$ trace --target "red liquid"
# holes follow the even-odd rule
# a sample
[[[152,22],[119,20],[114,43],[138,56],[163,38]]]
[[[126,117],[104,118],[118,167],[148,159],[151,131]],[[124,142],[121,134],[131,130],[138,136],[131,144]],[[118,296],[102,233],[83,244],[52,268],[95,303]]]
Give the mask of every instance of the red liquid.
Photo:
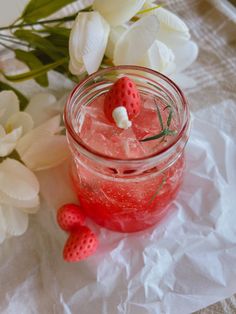
[[[178,191],[182,181],[184,165],[184,155],[182,154],[175,162],[165,170],[158,174],[157,171],[165,168],[167,160],[144,173],[127,177],[127,170],[111,168],[108,176],[107,169],[99,172],[99,165],[88,160],[81,155],[75,155],[72,171],[73,180],[76,192],[85,214],[91,218],[100,225],[113,230],[125,232],[132,232],[142,230],[151,226],[158,222],[166,215],[168,206],[175,197]],[[168,136],[163,140],[157,140],[141,143],[139,139],[154,135],[160,132],[161,128],[160,123],[157,117],[156,108],[152,98],[143,96],[143,101],[151,103],[147,111],[144,107],[139,117],[134,121],[131,129],[123,131],[110,124],[104,116],[102,106],[104,96],[100,96],[90,105],[92,110],[89,115],[85,114],[78,124],[78,135],[84,140],[85,144],[91,147],[92,149],[114,157],[115,156],[122,159],[144,157],[163,149],[163,145],[166,145],[173,140],[173,136]],[[167,118],[167,112],[160,106],[164,124]],[[177,129],[178,124],[173,117],[171,128]],[[92,123],[96,116],[95,124]],[[93,169],[96,165],[97,169]]]

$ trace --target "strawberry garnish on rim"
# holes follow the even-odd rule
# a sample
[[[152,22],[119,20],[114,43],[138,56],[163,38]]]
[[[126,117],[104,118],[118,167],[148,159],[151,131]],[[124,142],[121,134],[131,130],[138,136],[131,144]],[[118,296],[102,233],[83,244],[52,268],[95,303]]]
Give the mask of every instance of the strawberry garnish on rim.
[[[125,129],[129,128],[132,124],[132,120],[140,113],[141,107],[141,101],[138,89],[133,81],[127,77],[122,77],[115,82],[111,88],[107,93],[105,97],[104,106],[104,111],[106,116],[110,122],[115,122],[118,127]]]

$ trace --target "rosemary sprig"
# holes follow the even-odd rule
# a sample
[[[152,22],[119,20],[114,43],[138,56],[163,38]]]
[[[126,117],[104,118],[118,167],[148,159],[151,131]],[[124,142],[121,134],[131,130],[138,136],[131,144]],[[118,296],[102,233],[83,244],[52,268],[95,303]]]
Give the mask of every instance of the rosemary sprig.
[[[150,205],[154,200],[157,196],[166,182],[167,178],[166,173],[163,177],[161,182],[156,191],[152,196],[148,202],[148,205]]]
[[[156,101],[155,99],[156,108],[159,120],[161,127],[162,130],[164,130],[164,126],[162,118],[159,107],[158,106],[156,103]]]
[[[140,140],[140,142],[145,142],[153,140],[159,139],[165,136],[170,135],[175,135],[176,133],[176,131],[174,130],[170,130],[167,128],[166,128],[158,134],[144,139]]]
[[[166,124],[168,126],[164,127],[164,125],[163,120],[158,105],[155,99],[157,113],[159,121],[161,128],[161,132],[153,136],[140,140],[140,142],[145,142],[162,138],[162,142],[165,138],[165,136],[171,135],[175,135],[176,134],[176,130],[172,130],[168,127],[170,127],[173,115],[173,111],[171,106],[169,105],[164,108],[164,110],[168,108],[169,109],[169,113]]]

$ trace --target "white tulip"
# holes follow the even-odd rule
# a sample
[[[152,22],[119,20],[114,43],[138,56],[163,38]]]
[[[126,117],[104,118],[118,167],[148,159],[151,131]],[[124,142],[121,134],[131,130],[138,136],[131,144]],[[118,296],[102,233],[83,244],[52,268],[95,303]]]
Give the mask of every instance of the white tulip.
[[[165,42],[166,44],[173,43],[181,43],[184,41],[189,40],[191,36],[190,35],[188,26],[177,15],[166,9],[161,7],[159,7],[155,9],[147,12],[140,16],[140,17],[149,15],[153,15],[153,14],[157,16],[160,23],[160,29],[158,33],[158,40]],[[145,3],[143,9],[148,9],[157,7],[156,6],[156,4],[152,3],[152,1],[150,1]]]
[[[190,35],[189,30],[187,26],[178,16],[166,9],[162,8],[155,9],[155,13],[158,18],[160,22],[160,30],[158,34],[158,39],[161,41],[165,42],[166,44],[173,43],[182,43],[182,41],[188,40],[190,39]]]
[[[15,93],[11,91],[2,91],[0,94],[0,157],[4,157],[8,155],[15,149],[17,142],[20,138],[23,135],[33,128],[33,121],[30,115],[24,112],[20,112],[19,101]]]
[[[198,47],[196,43],[190,40],[186,42],[181,45],[173,45],[171,48],[175,56],[176,71],[174,72],[179,73],[183,71],[193,63],[196,59],[198,55],[198,51],[199,51]]]
[[[115,65],[119,65],[126,64],[131,65],[137,64],[143,58],[145,54],[152,45],[156,39],[157,33],[159,29],[159,23],[157,18],[154,14],[149,16],[146,16],[131,25],[123,34],[116,43],[114,51],[114,59],[113,61]]]
[[[8,205],[1,205],[0,203],[0,244],[7,238],[14,236],[19,236],[23,234],[27,229],[28,225],[28,215],[21,210],[21,209]]]
[[[106,49],[110,28],[109,24],[106,21],[98,12],[80,12],[77,17],[73,24],[70,36],[69,43],[69,47],[70,61],[69,68],[72,74],[76,75],[80,74],[86,70],[90,74],[98,70],[103,58]]]
[[[62,108],[59,108],[57,100],[55,96],[49,93],[42,93],[44,92],[33,95],[28,104],[25,110],[28,114],[30,114],[34,122],[34,126],[36,127],[45,122],[56,115],[60,113],[61,109]]]
[[[163,43],[157,40],[155,40],[155,41],[152,45],[148,50],[143,59],[139,61],[139,65],[141,65],[163,73],[167,75],[175,70],[175,62],[174,64],[175,57],[173,51],[170,49]]]
[[[108,41],[105,53],[106,56],[112,60],[113,59],[115,46],[120,37],[121,37],[128,28],[129,27],[125,25],[122,25],[114,27],[111,28]]]
[[[115,26],[120,25],[124,23],[129,21],[142,7],[145,2],[145,0],[95,0],[93,4],[93,6],[94,10],[99,12],[107,21],[110,25]]]
[[[22,134],[22,129],[21,127],[11,131],[11,132],[7,134],[3,127],[2,130],[0,140],[0,157],[4,157],[8,155],[15,149],[17,141],[18,141]]]
[[[38,195],[39,191],[39,184],[37,179],[33,172],[32,172],[21,163],[13,159],[8,158],[0,163],[0,244],[6,237],[21,235],[26,231],[28,224],[28,213],[34,213],[37,211],[39,204],[39,199]]]
[[[16,149],[20,156],[22,160],[26,165],[29,168],[35,171],[37,171],[49,168],[56,166],[69,157],[69,151],[67,141],[65,136],[59,134],[63,129],[60,125],[61,118],[59,114],[29,132],[24,136],[17,142]]]
[[[175,79],[177,78],[176,74],[182,72],[196,60],[198,53],[198,46],[194,42],[189,40],[190,38],[189,30],[185,23],[178,17],[174,14],[166,9],[162,8],[158,8],[154,10],[140,15],[140,20],[137,22],[132,24],[125,31],[123,25],[112,29],[109,40],[109,45],[106,52],[107,56],[112,59],[115,65],[125,64],[142,65],[170,76],[175,74]],[[156,6],[150,1],[145,3],[142,9],[150,8]],[[150,22],[152,18],[153,22],[156,17],[155,23]],[[157,26],[159,22],[159,27]]]
[[[22,200],[28,201],[35,198],[39,192],[39,185],[37,180],[34,174],[21,163],[13,159],[9,158],[0,163],[0,191],[10,197],[21,201]]]

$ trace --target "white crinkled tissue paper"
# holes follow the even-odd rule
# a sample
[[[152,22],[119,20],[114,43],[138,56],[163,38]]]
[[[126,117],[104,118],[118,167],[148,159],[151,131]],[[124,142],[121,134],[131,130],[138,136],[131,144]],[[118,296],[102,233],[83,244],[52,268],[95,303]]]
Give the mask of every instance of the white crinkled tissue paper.
[[[98,235],[101,243],[96,254],[85,261],[75,264],[68,264],[63,261],[61,255],[66,236],[57,226],[55,220],[55,208],[63,203],[75,200],[68,180],[67,163],[50,171],[42,171],[38,175],[45,200],[38,214],[31,218],[30,228],[22,238],[8,240],[3,244],[0,259],[0,275],[1,279],[0,296],[0,310],[1,314],[16,313],[30,314],[34,313],[99,314],[188,314],[231,295],[236,291],[236,168],[236,146],[234,134],[236,134],[236,107],[231,102],[200,110],[193,115],[192,133],[186,150],[187,162],[185,179],[182,189],[173,205],[171,214],[161,225],[135,234],[121,234],[102,229],[90,222],[92,228]]]

